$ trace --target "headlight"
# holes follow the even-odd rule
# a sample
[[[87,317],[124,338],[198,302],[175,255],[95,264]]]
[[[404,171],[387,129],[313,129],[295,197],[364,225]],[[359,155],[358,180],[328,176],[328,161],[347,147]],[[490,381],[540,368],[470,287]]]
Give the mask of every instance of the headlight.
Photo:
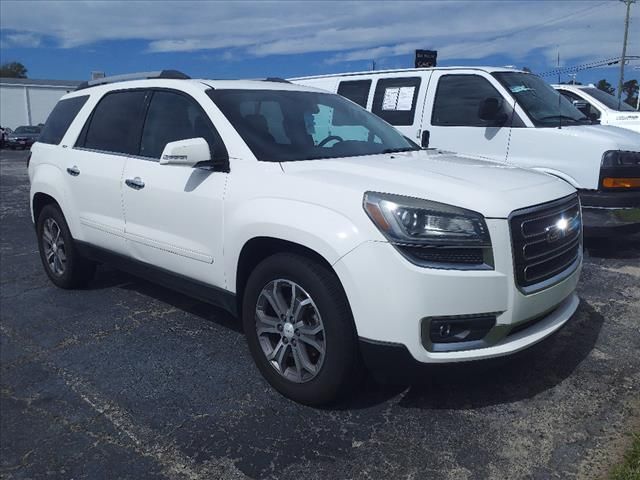
[[[372,192],[367,192],[364,196],[363,206],[369,217],[390,242],[411,261],[419,265],[443,268],[486,268],[492,266],[491,241],[484,217],[477,212],[436,202],[397,195]]]
[[[600,173],[600,188],[604,190],[619,190],[640,189],[640,152],[622,151],[611,150],[604,153],[603,155]]]

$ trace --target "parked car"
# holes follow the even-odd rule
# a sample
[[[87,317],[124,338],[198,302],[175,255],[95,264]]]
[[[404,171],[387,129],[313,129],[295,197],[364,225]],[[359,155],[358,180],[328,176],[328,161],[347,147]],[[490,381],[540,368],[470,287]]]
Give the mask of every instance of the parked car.
[[[8,136],[12,133],[12,130],[8,127],[0,127],[0,148],[4,148],[6,144]]]
[[[41,132],[41,127],[37,126],[21,126],[16,128],[16,130],[9,134],[7,138],[7,146],[12,149],[20,148],[23,149],[30,148],[37,139]]]
[[[217,305],[241,317],[249,348],[258,368],[273,387],[290,398],[309,405],[330,402],[354,386],[360,364],[403,370],[407,365],[469,361],[508,355],[530,346],[558,330],[574,313],[579,302],[575,292],[582,264],[581,213],[575,189],[566,182],[541,173],[442,152],[422,150],[381,119],[340,96],[316,89],[277,81],[191,80],[181,73],[164,71],[141,79],[97,80],[62,98],[49,117],[28,165],[32,214],[44,269],[53,283],[62,288],[80,287],[93,277],[96,262],[111,262],[120,268]]]
[[[634,231],[640,231],[640,133],[602,125],[596,125],[542,79],[530,73],[513,69],[489,67],[440,67],[436,68],[375,71],[291,79],[298,84],[316,87],[341,94],[383,118],[424,147],[432,147],[474,155],[499,162],[538,170],[559,177],[578,189],[584,214],[585,234],[598,235]]]
[[[568,85],[561,84],[552,86],[588,117],[599,122],[601,125],[609,125],[628,129],[640,133],[640,112],[628,104],[612,95],[595,87],[594,85]]]

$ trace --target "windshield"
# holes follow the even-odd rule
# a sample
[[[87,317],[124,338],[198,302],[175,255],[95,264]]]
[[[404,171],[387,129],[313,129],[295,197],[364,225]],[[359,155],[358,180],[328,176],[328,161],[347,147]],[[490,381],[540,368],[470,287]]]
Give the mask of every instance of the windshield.
[[[531,74],[516,72],[496,72],[492,75],[505,87],[537,127],[556,127],[560,125],[589,124],[592,122],[568,100],[539,77]]]
[[[40,127],[34,126],[19,126],[14,132],[14,133],[19,134],[39,134],[40,132]]]
[[[635,112],[636,110],[622,100],[618,101],[616,97],[604,91],[600,90],[596,88],[584,88],[579,90],[594,98],[603,104],[610,109],[618,111],[626,111]]]
[[[420,149],[387,123],[348,100],[339,95],[300,91],[256,90],[209,90],[208,94],[235,128],[258,160],[279,162],[357,156],[415,150]]]

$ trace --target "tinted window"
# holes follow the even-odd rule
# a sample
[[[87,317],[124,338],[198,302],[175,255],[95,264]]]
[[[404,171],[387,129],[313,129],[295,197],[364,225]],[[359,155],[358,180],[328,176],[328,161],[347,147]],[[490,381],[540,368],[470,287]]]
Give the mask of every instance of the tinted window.
[[[52,144],[56,145],[60,143],[67,130],[79,111],[84,105],[89,97],[89,95],[66,99],[59,101],[49,116],[46,122],[38,141],[42,143]]]
[[[299,91],[255,90],[212,90],[208,93],[258,159],[265,161],[283,161],[306,160],[380,154],[391,151],[417,150],[416,146],[407,141],[398,131],[367,111],[338,95]],[[332,120],[338,116],[343,123],[336,125]]]
[[[604,91],[600,90],[596,88],[585,88],[581,90],[588,95],[593,97],[602,103],[609,108],[615,110],[620,111],[624,111],[635,112],[636,110],[630,105],[621,100],[619,100],[614,96]]]
[[[163,91],[154,91],[144,125],[141,142],[140,155],[159,159],[164,149],[168,143],[180,140],[203,137],[207,142],[214,157],[226,159],[226,151],[222,142],[206,114],[195,100],[183,94]]]
[[[351,100],[366,109],[371,81],[372,80],[358,80],[356,81],[346,81],[340,82],[337,93]]]
[[[98,104],[90,118],[89,122],[78,143],[87,148],[118,153],[133,154],[138,154],[140,136],[146,91],[140,90],[132,90],[111,93],[107,94]]]
[[[448,126],[474,126],[481,127],[494,126],[494,122],[482,120],[479,116],[479,108],[482,101],[488,98],[496,98],[500,104],[504,103],[502,95],[485,79],[477,75],[445,75],[440,78],[435,97],[431,125]]]
[[[380,79],[377,83],[371,111],[393,125],[412,125],[414,122],[417,98],[420,86],[420,77],[413,77],[411,78],[400,78]]]

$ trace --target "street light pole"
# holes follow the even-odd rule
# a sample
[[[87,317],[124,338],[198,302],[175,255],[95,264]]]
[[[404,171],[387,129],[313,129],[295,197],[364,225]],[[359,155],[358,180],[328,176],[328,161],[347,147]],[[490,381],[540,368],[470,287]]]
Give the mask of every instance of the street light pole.
[[[620,0],[626,2],[626,8],[625,27],[623,44],[622,57],[620,61],[620,70],[618,90],[617,94],[619,102],[621,101],[621,98],[624,80],[624,70],[626,58],[626,54],[630,13],[631,4],[637,0]]]

